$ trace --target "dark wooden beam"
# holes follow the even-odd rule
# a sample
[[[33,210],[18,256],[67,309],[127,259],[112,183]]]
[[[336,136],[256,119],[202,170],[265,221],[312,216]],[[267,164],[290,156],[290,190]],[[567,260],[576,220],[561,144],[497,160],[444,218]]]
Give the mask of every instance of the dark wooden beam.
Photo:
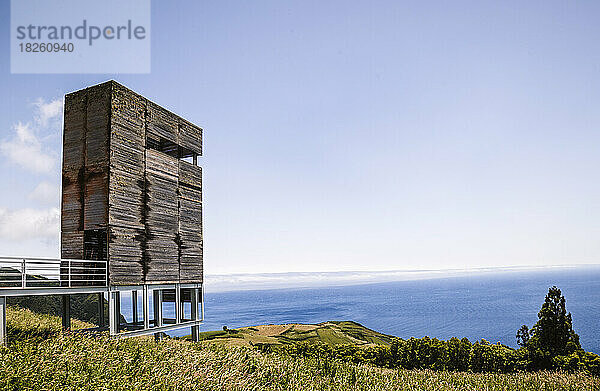
[[[98,298],[98,326],[102,328],[105,324],[104,302],[104,293],[99,293],[97,294]]]
[[[64,330],[70,330],[71,326],[70,309],[70,295],[62,295],[62,326]]]

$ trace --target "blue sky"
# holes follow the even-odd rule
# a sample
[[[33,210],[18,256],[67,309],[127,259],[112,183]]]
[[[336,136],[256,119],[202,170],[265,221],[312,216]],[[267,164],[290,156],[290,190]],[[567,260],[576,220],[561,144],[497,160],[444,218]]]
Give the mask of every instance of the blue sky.
[[[11,75],[9,52],[9,1],[2,0],[0,11],[0,146],[0,254],[58,256],[58,193],[60,177],[60,100],[65,93],[112,78],[205,128],[204,178],[205,182],[205,268],[208,274],[240,273],[461,268],[502,266],[600,263],[600,182],[597,174],[600,163],[600,51],[598,46],[600,2],[524,2],[266,1],[244,2],[152,1],[152,73],[145,75]]]

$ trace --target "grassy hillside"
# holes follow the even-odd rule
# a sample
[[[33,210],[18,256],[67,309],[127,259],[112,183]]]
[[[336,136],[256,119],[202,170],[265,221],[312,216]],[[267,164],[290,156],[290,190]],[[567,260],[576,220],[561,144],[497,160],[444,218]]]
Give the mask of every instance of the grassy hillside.
[[[279,345],[301,342],[313,343],[322,342],[330,345],[351,344],[360,346],[379,345],[390,346],[393,336],[382,334],[367,328],[355,322],[349,321],[331,321],[314,325],[308,324],[265,325],[218,331],[213,331],[201,333],[201,339],[204,343],[234,346]]]
[[[9,307],[7,313],[7,332],[9,341],[14,342],[24,341],[32,343],[59,335],[62,330],[62,323],[61,318],[51,315],[34,313],[29,310],[16,307]],[[72,330],[82,329],[95,327],[95,325],[72,318],[71,326]]]
[[[51,295],[47,296],[8,297],[8,304],[28,309],[36,313],[60,316],[62,312],[62,305],[61,296],[57,295]],[[70,304],[72,316],[90,323],[98,324],[98,294],[78,294],[76,295],[71,295]],[[108,302],[104,300],[104,307],[105,317],[108,317]]]
[[[157,343],[147,336],[119,341],[110,340],[105,336],[94,337],[69,333],[59,333],[60,320],[51,316],[35,314],[29,311],[9,309],[9,323],[13,339],[9,347],[0,348],[0,389],[7,390],[280,390],[521,390],[600,390],[600,379],[580,373],[570,374],[559,372],[521,373],[505,375],[489,373],[483,374],[422,370],[392,370],[319,358],[297,358],[240,347],[209,344],[197,344],[180,340],[167,340]],[[49,337],[43,340],[27,336],[40,336],[40,331]],[[86,324],[76,323],[83,328]]]

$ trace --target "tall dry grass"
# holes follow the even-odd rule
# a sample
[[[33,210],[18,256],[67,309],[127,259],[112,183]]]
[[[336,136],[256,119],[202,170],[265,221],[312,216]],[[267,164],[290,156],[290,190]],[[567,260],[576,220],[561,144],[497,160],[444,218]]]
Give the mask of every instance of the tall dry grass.
[[[9,347],[0,348],[0,389],[7,390],[344,390],[600,390],[600,379],[580,373],[570,374],[558,372],[503,374],[477,374],[422,370],[388,370],[366,365],[360,365],[316,358],[294,358],[273,353],[262,353],[253,349],[202,345],[180,340],[168,340],[156,343],[152,338],[144,337],[115,341],[104,336],[92,337],[69,333],[61,333],[56,330],[58,319],[51,319],[28,312],[22,312],[16,315],[10,311],[11,327],[36,330],[30,325],[38,320],[54,331],[44,340],[23,338],[12,342]]]

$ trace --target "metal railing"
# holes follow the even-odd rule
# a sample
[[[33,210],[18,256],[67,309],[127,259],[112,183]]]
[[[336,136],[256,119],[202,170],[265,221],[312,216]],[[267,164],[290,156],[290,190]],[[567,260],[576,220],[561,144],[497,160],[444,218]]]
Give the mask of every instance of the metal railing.
[[[0,288],[22,288],[20,289],[47,287],[104,287],[108,285],[107,261],[100,260],[59,259],[39,258],[0,257]]]

